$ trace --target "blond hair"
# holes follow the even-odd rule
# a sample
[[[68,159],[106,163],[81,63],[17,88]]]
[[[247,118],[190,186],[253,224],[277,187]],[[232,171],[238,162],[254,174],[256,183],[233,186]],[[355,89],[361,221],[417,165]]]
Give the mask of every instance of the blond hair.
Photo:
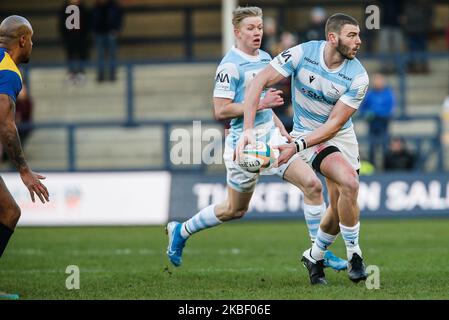
[[[235,29],[239,27],[242,20],[248,17],[258,17],[262,18],[263,16],[262,10],[258,7],[253,6],[251,7],[240,7],[236,8],[233,12],[233,16],[232,23]]]

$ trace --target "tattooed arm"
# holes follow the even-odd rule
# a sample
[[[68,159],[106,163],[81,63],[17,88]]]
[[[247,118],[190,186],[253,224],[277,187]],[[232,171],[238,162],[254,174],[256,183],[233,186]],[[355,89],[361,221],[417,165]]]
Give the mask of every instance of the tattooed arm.
[[[0,140],[8,155],[16,169],[20,172],[25,172],[23,171],[30,170],[25,160],[23,152],[18,134],[16,125],[14,120],[15,110],[15,104],[9,96],[0,93]]]
[[[49,200],[48,190],[40,181],[40,179],[45,179],[45,177],[31,171],[26,162],[15,122],[15,104],[9,96],[5,94],[0,94],[0,140],[2,144],[13,164],[19,172],[23,182],[29,190],[33,203],[35,200],[34,193],[39,197],[42,203]]]

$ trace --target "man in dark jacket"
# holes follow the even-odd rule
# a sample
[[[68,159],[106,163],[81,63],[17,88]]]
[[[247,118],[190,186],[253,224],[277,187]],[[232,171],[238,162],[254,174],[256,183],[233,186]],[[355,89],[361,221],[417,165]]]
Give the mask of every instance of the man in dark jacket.
[[[122,9],[116,1],[112,0],[97,0],[92,13],[92,23],[95,36],[98,60],[98,71],[97,80],[101,82],[106,79],[105,71],[107,65],[109,72],[109,80],[114,81],[116,78],[116,66],[117,44],[117,38],[122,27],[123,15]]]
[[[406,2],[404,11],[405,19],[404,30],[407,38],[408,48],[410,53],[414,54],[427,53],[427,39],[432,29],[433,13],[433,7],[432,0],[417,0],[415,1]],[[414,57],[409,64],[409,71],[417,73],[429,73],[428,60],[424,57]]]
[[[384,170],[389,171],[407,171],[415,169],[416,155],[410,151],[407,147],[405,141],[402,137],[393,137],[390,142],[389,149],[386,154],[384,160]]]
[[[64,3],[59,15],[59,30],[66,54],[67,64],[68,62],[69,81],[76,83],[83,82],[85,78],[84,73],[84,64],[87,62],[89,53],[89,35],[90,21],[89,12],[82,0],[69,0]],[[67,16],[66,9],[70,5],[75,5],[79,8],[80,18],[80,22],[79,29],[71,29],[67,28],[66,23]]]

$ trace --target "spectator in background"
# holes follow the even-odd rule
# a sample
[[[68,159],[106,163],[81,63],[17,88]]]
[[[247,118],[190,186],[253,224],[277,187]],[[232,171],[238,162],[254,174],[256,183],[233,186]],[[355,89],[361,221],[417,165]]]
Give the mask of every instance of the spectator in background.
[[[447,78],[447,90],[445,99],[444,99],[442,107],[443,107],[443,119],[446,128],[449,128],[449,78]],[[446,47],[449,52],[449,23],[445,31],[446,45]],[[443,135],[446,146],[448,143],[449,145],[449,134],[447,133]]]
[[[310,19],[309,24],[303,36],[305,42],[313,40],[321,40],[325,39],[325,25],[327,18],[327,14],[324,8],[320,7],[313,7],[310,13]]]
[[[82,0],[68,0],[70,1],[65,1],[59,15],[59,30],[65,51],[68,65],[68,81],[74,84],[83,83],[85,82],[84,65],[88,60],[89,52],[89,20],[90,22],[89,11]],[[74,5],[78,6],[80,13],[80,29],[68,29],[66,26],[66,20],[68,15],[65,11],[67,6]]]
[[[401,24],[404,17],[403,13],[404,9],[404,5],[402,0],[379,0],[381,19],[378,40],[378,49],[381,54],[398,54],[402,51],[403,43],[403,33],[401,29]],[[384,64],[382,69],[382,73],[392,73],[396,72],[395,64],[393,59],[384,60]]]
[[[98,69],[97,80],[101,82],[107,79],[114,81],[116,80],[116,67],[117,45],[117,38],[122,27],[123,11],[120,5],[115,0],[97,0],[92,13],[92,18],[93,30],[95,34],[95,38],[98,60]],[[106,65],[109,72],[108,78],[106,78]]]
[[[373,75],[372,82],[373,83],[372,88],[368,91],[364,100],[360,108],[360,116],[368,122],[370,139],[369,154],[369,161],[372,163],[376,163],[375,154],[377,146],[381,145],[383,150],[384,143],[388,137],[389,123],[394,111],[395,103],[394,93],[391,87],[387,86],[384,75],[377,73]]]
[[[427,53],[427,38],[432,30],[433,12],[433,7],[432,0],[417,0],[415,1],[407,1],[404,10],[404,30],[407,38],[408,48],[411,54],[422,53]],[[428,60],[424,57],[415,57],[409,62],[408,69],[409,72],[418,73],[429,73]]]
[[[388,149],[385,155],[384,162],[384,170],[389,171],[405,171],[414,170],[416,161],[416,156],[413,152],[408,149],[404,138],[400,137],[393,137],[390,141]]]
[[[261,49],[267,52],[273,57],[275,56],[274,52],[275,48],[279,40],[277,23],[275,19],[271,17],[268,17],[264,18],[264,33],[263,35]]]
[[[272,87],[282,90],[283,94],[282,94],[284,101],[283,105],[272,109],[273,111],[283,123],[285,128],[290,133],[293,129],[293,110],[291,98],[291,78],[289,77],[282,80]],[[297,37],[292,33],[288,31],[284,31],[281,35],[279,42],[273,46],[273,57],[276,56],[283,51],[287,49],[295,46],[298,42]]]
[[[449,51],[449,23],[446,28],[445,34],[446,42],[446,47]]]

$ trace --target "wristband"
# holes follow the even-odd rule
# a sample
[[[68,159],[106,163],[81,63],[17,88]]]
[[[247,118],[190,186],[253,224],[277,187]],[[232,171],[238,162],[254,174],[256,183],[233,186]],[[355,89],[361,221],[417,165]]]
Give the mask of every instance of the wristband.
[[[307,149],[307,144],[304,138],[300,138],[294,141],[296,147],[296,151],[297,153],[305,149]]]

